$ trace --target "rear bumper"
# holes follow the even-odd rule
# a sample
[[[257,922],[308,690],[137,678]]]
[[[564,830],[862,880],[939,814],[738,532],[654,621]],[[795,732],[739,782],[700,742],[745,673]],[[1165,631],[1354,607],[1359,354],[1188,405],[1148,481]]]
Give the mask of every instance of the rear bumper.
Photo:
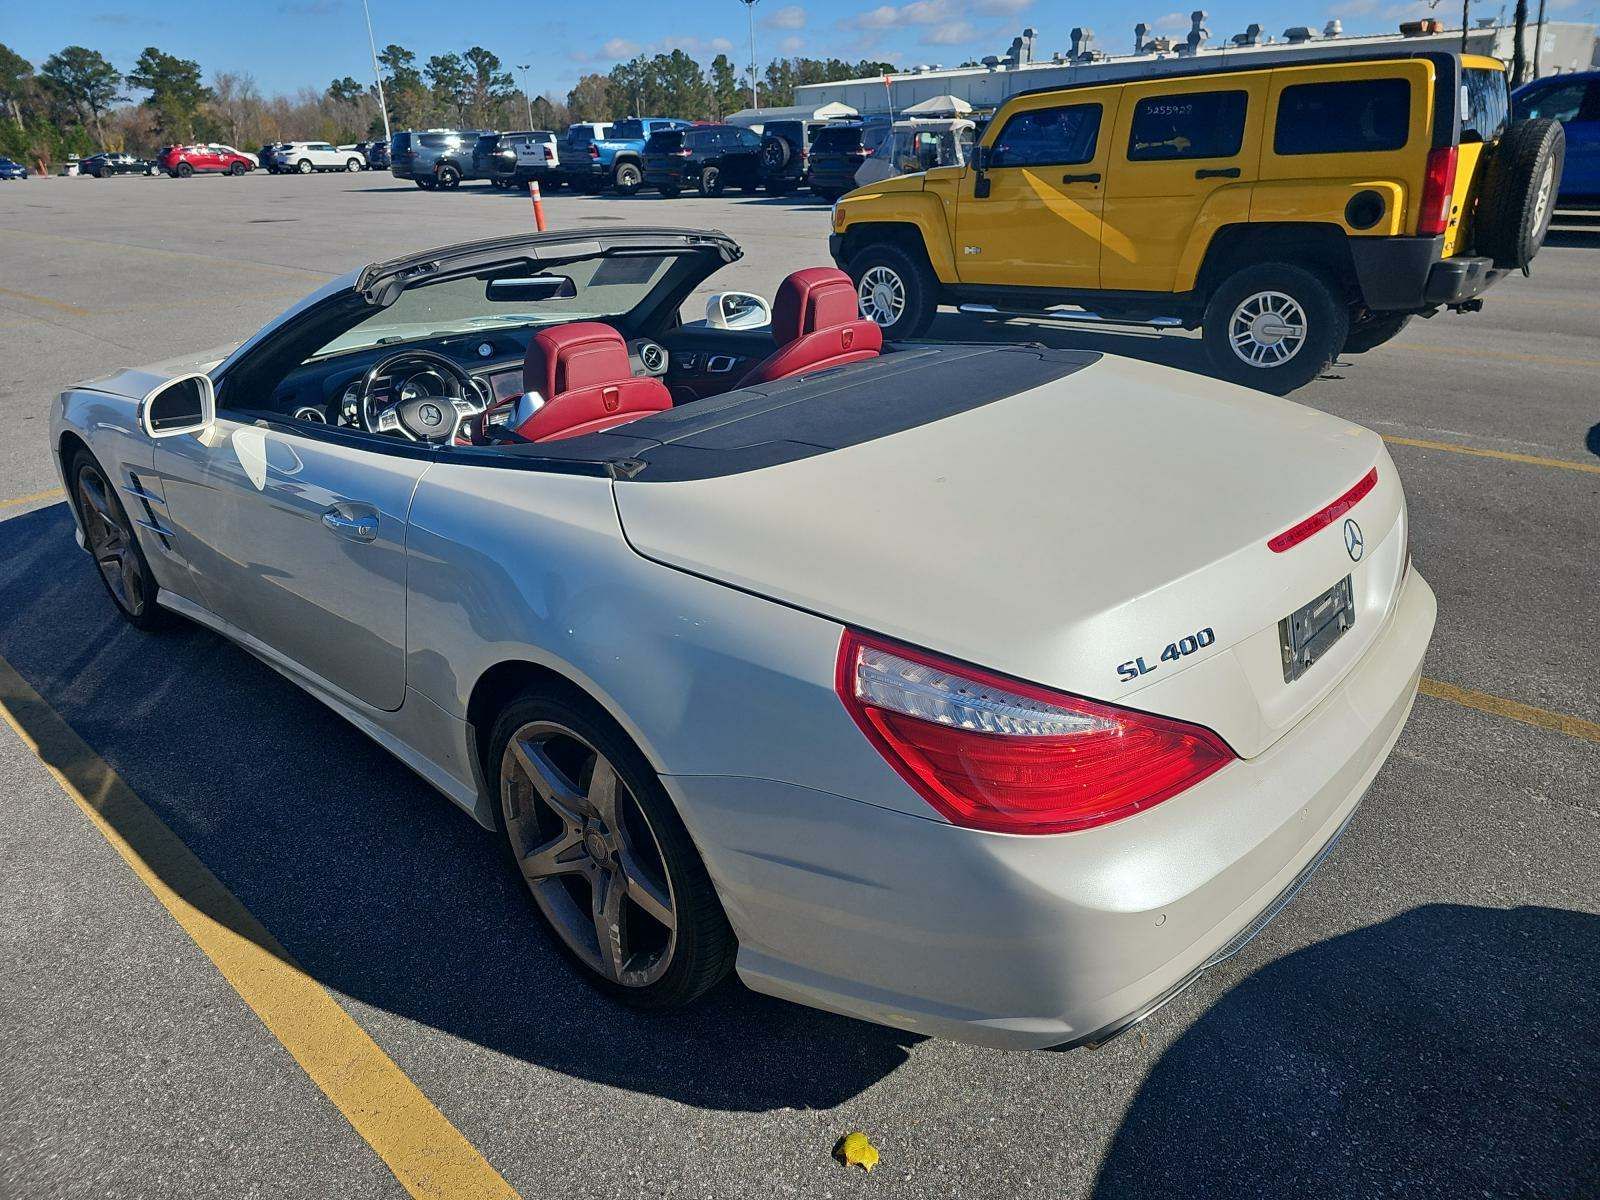
[[[1398,737],[1410,709],[1436,612],[1427,583],[1413,570],[1364,659],[1308,716],[1256,758],[1237,761],[1182,795],[1126,821],[1082,833],[1030,838],[979,833],[790,784],[735,777],[675,776],[665,780],[703,854],[739,938],[739,975],[757,991],[919,1033],[1006,1049],[1099,1044],[1144,1017],[1250,939],[1319,862],[1349,820]]]
[[[1459,304],[1482,293],[1502,275],[1488,258],[1461,255],[1442,259],[1443,239],[1438,237],[1385,237],[1381,238],[1351,238],[1348,242],[1365,305],[1375,311],[1418,311],[1436,306]]]

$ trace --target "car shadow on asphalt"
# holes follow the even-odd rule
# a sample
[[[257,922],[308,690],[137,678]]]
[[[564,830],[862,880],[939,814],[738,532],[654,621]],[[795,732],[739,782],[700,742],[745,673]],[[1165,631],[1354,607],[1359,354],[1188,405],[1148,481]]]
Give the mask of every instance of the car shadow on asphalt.
[[[70,514],[63,502],[0,523],[0,653],[125,781],[308,972],[331,990],[509,1056],[579,1077],[716,1110],[834,1108],[901,1066],[917,1037],[759,996],[731,981],[688,1012],[642,1014],[597,995],[553,948],[501,843],[352,726],[246,653],[195,625],[142,635],[117,618],[87,556],[75,551]]]
[[[1416,1196],[1581,1196],[1600,1180],[1600,1125],[1595,1112],[1600,1072],[1600,915],[1538,907],[1502,909],[1440,904],[1415,908],[1387,921],[1312,945],[1257,970],[1203,1013],[1159,1058],[1141,1086],[1102,1164],[1094,1194],[1098,1200],[1154,1200],[1165,1197]],[[1530,1121],[1550,1136],[1523,1137]]]

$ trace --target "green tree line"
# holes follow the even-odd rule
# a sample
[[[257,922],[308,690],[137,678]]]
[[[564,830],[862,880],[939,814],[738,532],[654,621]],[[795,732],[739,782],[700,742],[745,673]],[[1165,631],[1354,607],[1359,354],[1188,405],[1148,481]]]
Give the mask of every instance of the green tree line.
[[[347,75],[324,88],[304,88],[293,95],[264,96],[250,74],[220,71],[206,81],[200,64],[150,46],[124,75],[100,52],[80,45],[67,46],[37,65],[0,43],[0,153],[47,169],[67,156],[108,149],[150,154],[166,143],[220,141],[246,150],[277,140],[324,140],[342,144],[383,135],[376,88]],[[584,75],[565,97],[524,95],[501,58],[481,46],[434,54],[423,60],[408,48],[390,43],[379,55],[389,116],[394,129],[442,127],[518,130],[532,120],[535,127],[560,130],[572,120],[610,120],[629,115],[665,115],[704,120],[722,119],[749,103],[748,82],[725,54],[718,54],[706,68],[682,50],[633,57],[606,72]],[[762,106],[790,105],[797,85],[882,73],[893,69],[887,62],[778,58],[766,66],[759,89]]]

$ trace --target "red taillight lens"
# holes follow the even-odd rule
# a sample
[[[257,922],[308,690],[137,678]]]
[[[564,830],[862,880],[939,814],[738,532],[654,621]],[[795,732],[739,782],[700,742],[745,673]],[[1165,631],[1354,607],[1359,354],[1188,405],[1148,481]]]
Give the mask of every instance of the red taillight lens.
[[[597,147],[591,144],[588,149],[589,156],[593,159],[599,159],[600,153]]]
[[[552,148],[545,147],[543,151],[544,159],[548,162],[554,161],[555,156]]]
[[[906,646],[847,629],[841,641],[836,678],[837,693],[865,735],[908,784],[955,825],[997,832],[1040,835],[1081,830],[1117,821],[1154,806],[1199,782],[1234,759],[1232,751],[1211,731],[1181,722],[1102,704],[997,675]]]
[[[1377,468],[1374,467],[1345,493],[1317,512],[1269,540],[1268,545],[1270,550],[1281,553],[1304,541],[1317,532],[1331,524],[1372,491],[1377,482]]]
[[[1419,211],[1418,234],[1422,236],[1441,236],[1447,229],[1452,208],[1458,155],[1457,146],[1430,149],[1426,164]]]

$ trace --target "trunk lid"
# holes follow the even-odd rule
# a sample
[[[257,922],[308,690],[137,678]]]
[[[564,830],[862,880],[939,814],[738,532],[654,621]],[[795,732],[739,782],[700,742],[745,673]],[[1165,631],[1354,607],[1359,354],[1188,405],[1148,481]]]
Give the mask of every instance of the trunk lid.
[[[1104,356],[1071,375],[882,436],[769,466],[671,482],[617,481],[618,512],[629,542],[646,557],[853,625],[1040,684],[1204,723],[1247,758],[1262,751],[1324,697],[1374,639],[1398,589],[1404,554],[1404,504],[1397,476],[1377,435],[1314,410],[1195,375]],[[1356,623],[1302,677],[1285,682],[1278,624],[1348,576],[1352,576]],[[1286,552],[1272,552],[1267,542],[1339,497],[1376,465],[1377,485],[1347,514],[1359,522],[1363,543],[1359,562],[1346,550],[1342,517]],[[717,431],[724,446],[737,442],[737,422]],[[1147,671],[1118,670],[1142,658]]]

